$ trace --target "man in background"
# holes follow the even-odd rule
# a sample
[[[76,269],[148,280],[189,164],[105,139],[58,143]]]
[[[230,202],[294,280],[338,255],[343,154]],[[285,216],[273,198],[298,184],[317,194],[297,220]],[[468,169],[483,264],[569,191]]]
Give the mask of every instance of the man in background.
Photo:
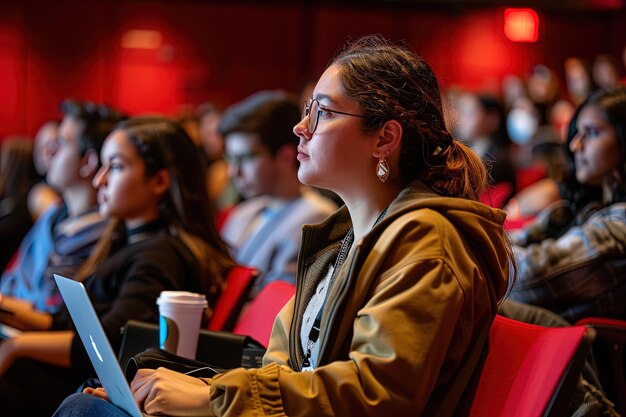
[[[122,118],[118,112],[110,108],[91,103],[66,100],[60,106],[64,116],[51,152],[50,164],[46,175],[47,183],[62,194],[63,202],[54,204],[42,214],[20,244],[16,261],[10,270],[4,271],[0,280],[3,308],[10,310],[11,303],[28,303],[38,310],[55,313],[62,303],[51,274],[56,273],[72,277],[90,253],[106,226],[106,222],[98,212],[96,189],[91,184],[100,165],[99,154],[104,140]],[[11,317],[0,312],[0,321],[11,325]]]
[[[253,285],[251,297],[255,296],[264,286],[273,281],[280,280],[295,284],[296,264],[300,244],[302,224],[320,222],[338,208],[333,202],[301,184],[297,178],[298,162],[296,157],[298,140],[291,129],[301,120],[301,108],[289,95],[278,91],[265,91],[253,95],[227,109],[218,127],[225,139],[226,159],[229,165],[229,176],[236,189],[245,200],[231,211],[221,230],[223,239],[234,249],[234,257],[241,264],[257,268],[262,272]]]

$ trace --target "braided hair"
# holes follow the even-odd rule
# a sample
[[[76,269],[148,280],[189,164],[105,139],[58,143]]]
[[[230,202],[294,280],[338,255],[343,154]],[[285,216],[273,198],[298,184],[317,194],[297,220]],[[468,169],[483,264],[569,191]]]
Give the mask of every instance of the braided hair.
[[[338,68],[342,87],[347,96],[357,101],[364,116],[362,127],[365,132],[372,133],[378,130],[389,120],[396,120],[402,125],[403,131],[399,160],[399,180],[404,185],[418,178],[442,195],[460,197],[477,200],[480,193],[487,186],[487,174],[483,163],[477,155],[461,142],[454,140],[445,125],[439,83],[434,73],[425,61],[404,47],[389,43],[379,36],[366,36],[348,44],[330,64]]]

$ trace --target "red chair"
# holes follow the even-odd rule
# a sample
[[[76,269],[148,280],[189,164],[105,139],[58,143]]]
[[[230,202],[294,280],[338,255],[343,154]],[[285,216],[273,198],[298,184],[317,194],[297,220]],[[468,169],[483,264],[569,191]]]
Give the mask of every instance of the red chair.
[[[593,346],[593,352],[602,385],[608,397],[615,402],[617,410],[623,415],[626,415],[626,321],[611,319],[591,317],[580,320],[576,325],[583,325],[595,329],[596,335]]]
[[[243,312],[241,317],[237,323],[233,332],[237,334],[250,336],[267,348],[269,341],[274,321],[279,312],[295,293],[295,286],[283,281],[274,281],[265,286],[254,299],[247,310]]]
[[[547,174],[545,168],[538,166],[522,167],[516,169],[516,193],[519,192],[530,185],[546,177]]]
[[[226,279],[226,287],[218,299],[207,329],[216,331],[220,330],[227,331],[232,331],[243,306],[246,302],[254,281],[259,274],[258,270],[250,267],[240,266],[235,266],[230,271]]]
[[[500,182],[493,184],[485,191],[479,196],[479,201],[482,203],[494,208],[502,208],[512,194],[513,188],[511,184],[507,182]]]
[[[489,334],[489,349],[471,408],[470,417],[556,417],[566,415],[579,376],[595,332],[583,326],[576,326],[548,328],[520,322],[497,315]]]

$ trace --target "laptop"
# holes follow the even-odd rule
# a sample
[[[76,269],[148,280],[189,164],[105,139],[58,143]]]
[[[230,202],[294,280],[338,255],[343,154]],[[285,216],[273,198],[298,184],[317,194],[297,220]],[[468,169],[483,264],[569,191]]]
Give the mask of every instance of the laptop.
[[[54,274],[54,278],[73,321],[99,379],[106,391],[111,403],[123,410],[134,417],[149,416],[141,411],[134,400],[127,381],[120,367],[115,354],[108,340],[97,315],[82,283]]]

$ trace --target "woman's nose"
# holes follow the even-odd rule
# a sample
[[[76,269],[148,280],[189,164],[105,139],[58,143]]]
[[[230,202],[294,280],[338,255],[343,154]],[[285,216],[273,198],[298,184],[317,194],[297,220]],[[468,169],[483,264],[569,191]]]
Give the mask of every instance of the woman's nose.
[[[94,188],[97,188],[102,185],[106,184],[106,175],[107,169],[104,167],[100,167],[93,179],[92,184]]]
[[[583,138],[581,134],[577,133],[572,140],[569,145],[569,150],[572,152],[576,152],[576,151],[581,149],[582,147],[583,142]]]
[[[311,139],[312,135],[308,130],[308,117],[310,116],[305,116],[299,123],[294,126],[293,131],[296,136],[309,140]]]

